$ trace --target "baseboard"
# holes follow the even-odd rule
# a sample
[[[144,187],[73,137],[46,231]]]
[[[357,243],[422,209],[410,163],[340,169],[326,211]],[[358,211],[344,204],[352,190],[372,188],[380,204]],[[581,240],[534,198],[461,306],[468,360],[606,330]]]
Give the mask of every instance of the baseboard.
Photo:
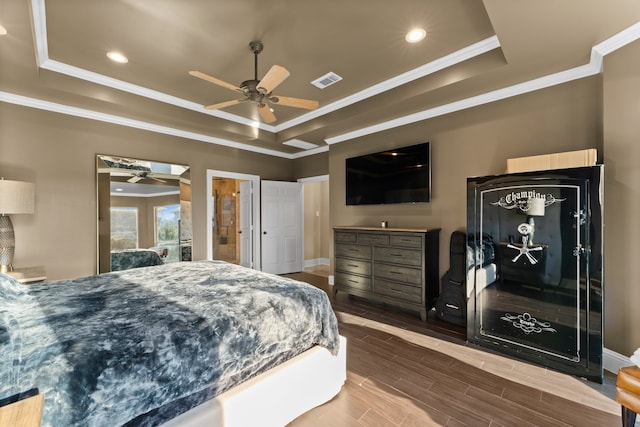
[[[614,374],[617,374],[618,370],[623,367],[633,365],[633,363],[630,358],[606,348],[603,348],[603,366],[604,370],[608,371]]]
[[[314,259],[304,260],[303,264],[304,268],[312,267],[314,266],[321,265],[325,265],[329,266],[330,262],[328,258],[316,258]]]

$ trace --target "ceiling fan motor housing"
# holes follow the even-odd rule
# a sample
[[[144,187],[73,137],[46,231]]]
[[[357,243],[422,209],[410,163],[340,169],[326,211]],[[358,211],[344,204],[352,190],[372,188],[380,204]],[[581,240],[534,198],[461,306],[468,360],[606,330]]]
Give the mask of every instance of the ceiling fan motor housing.
[[[268,94],[263,91],[263,90],[256,88],[260,81],[258,80],[246,80],[239,85],[242,90],[244,95],[251,101],[261,104],[263,100]]]
[[[234,91],[243,93],[245,99],[238,99],[205,106],[206,109],[214,109],[223,108],[238,104],[249,100],[258,106],[260,115],[267,124],[276,121],[276,117],[273,113],[273,109],[267,106],[267,102],[275,104],[286,105],[299,108],[311,109],[315,109],[318,105],[317,101],[313,101],[288,97],[278,97],[272,95],[272,91],[286,79],[289,75],[289,71],[284,67],[277,65],[272,66],[262,79],[258,79],[258,55],[263,49],[263,44],[259,41],[251,41],[249,46],[254,55],[254,78],[250,80],[244,80],[239,87],[198,71],[190,71],[189,74],[217,85]]]

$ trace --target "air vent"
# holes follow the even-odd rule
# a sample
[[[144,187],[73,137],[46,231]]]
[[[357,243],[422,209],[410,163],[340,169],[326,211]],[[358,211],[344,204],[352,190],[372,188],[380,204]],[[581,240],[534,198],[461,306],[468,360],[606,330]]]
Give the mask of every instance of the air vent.
[[[321,89],[323,89],[343,79],[342,77],[333,72],[330,72],[326,74],[311,82],[311,84]]]

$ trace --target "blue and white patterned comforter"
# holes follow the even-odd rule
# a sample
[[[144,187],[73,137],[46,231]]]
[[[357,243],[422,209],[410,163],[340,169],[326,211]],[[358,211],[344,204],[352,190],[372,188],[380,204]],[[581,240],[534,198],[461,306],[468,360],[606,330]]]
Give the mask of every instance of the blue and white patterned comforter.
[[[337,322],[326,294],[313,286],[219,261],[200,261],[164,265],[110,273],[74,280],[23,285],[0,273],[0,399],[35,388],[46,396],[42,426],[81,426],[154,425],[171,418],[296,355],[315,345],[323,345],[335,354],[338,346]]]
[[[113,251],[111,253],[111,271],[118,271],[148,266],[162,265],[164,262],[157,251],[150,249],[129,249],[131,250]]]

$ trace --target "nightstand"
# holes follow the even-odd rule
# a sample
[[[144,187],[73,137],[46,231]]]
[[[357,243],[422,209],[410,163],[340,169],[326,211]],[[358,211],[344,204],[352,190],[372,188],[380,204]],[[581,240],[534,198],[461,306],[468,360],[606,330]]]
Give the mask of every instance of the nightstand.
[[[37,267],[15,268],[7,274],[13,277],[20,282],[25,284],[39,282],[46,280],[47,278],[44,266],[35,266]]]

